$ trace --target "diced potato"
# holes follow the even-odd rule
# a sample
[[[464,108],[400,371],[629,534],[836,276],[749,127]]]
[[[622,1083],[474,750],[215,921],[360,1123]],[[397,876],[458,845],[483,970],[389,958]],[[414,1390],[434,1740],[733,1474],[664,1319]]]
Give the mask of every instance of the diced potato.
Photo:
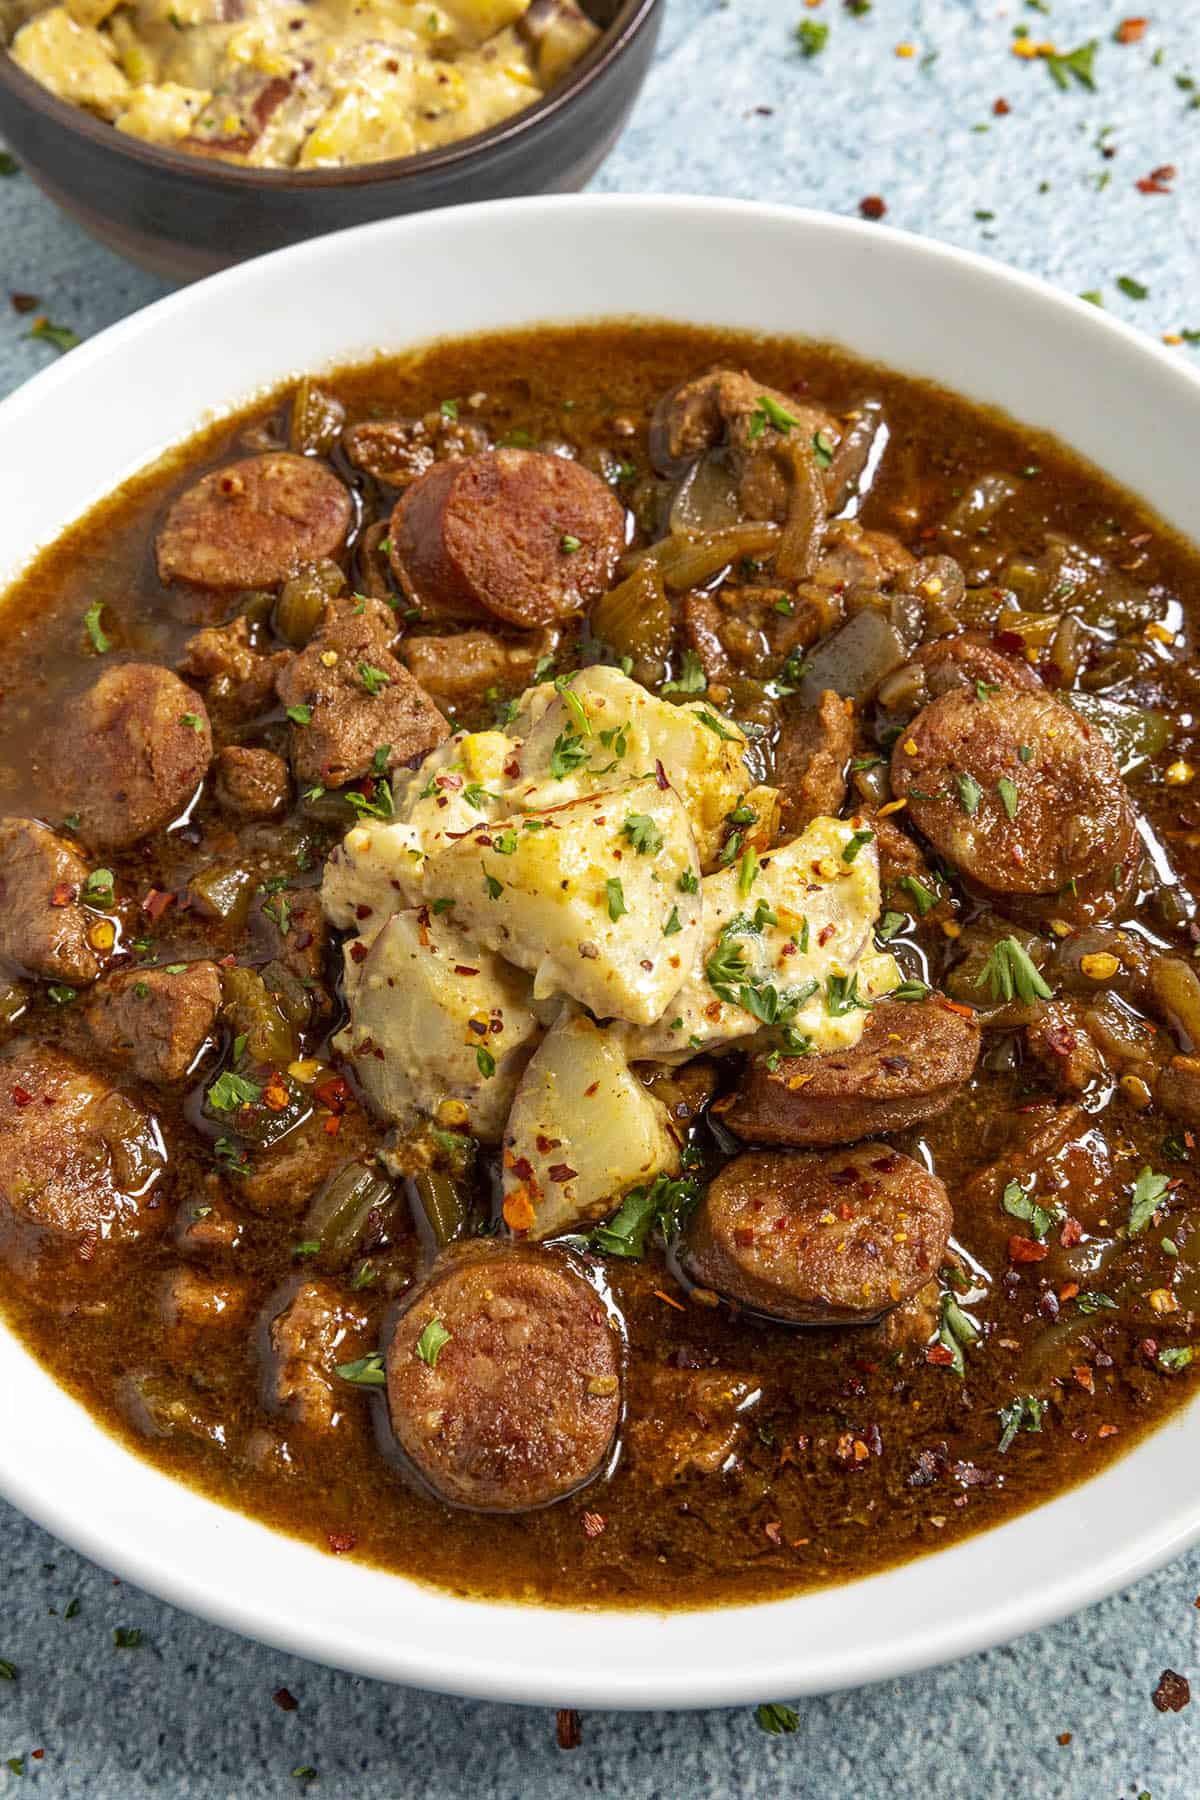
[[[478,46],[495,33],[516,23],[526,10],[529,0],[442,0],[440,11],[452,21],[457,33],[465,42]]]
[[[75,23],[63,6],[55,6],[29,20],[17,34],[10,49],[15,60],[33,77],[62,99],[90,109],[111,120],[129,94],[129,83],[117,64],[112,45],[97,29]]]
[[[397,913],[381,928],[362,962],[354,960],[355,942],[348,945],[346,962],[352,1009],[352,1023],[339,1035],[335,1046],[350,1062],[375,1111],[402,1132],[435,1113],[442,1099],[458,1099],[468,1107],[470,1133],[485,1142],[499,1142],[519,1078],[542,1030],[529,1004],[530,983],[525,975],[472,943],[442,917],[430,916],[424,909]]]
[[[145,141],[170,145],[191,133],[196,121],[211,98],[208,90],[190,88],[167,82],[159,85],[145,84],[134,88],[127,105],[115,117],[116,128]]]
[[[619,1033],[601,1028],[585,1017],[564,1012],[528,1065],[516,1093],[504,1139],[505,1217],[519,1230],[523,1217],[532,1217],[527,1236],[536,1240],[595,1222],[612,1212],[628,1189],[661,1173],[676,1174],[680,1166],[679,1146],[670,1129],[667,1112],[629,1069]]]
[[[724,821],[751,784],[743,756],[747,742],[738,727],[707,704],[676,706],[660,700],[615,668],[598,666],[577,673],[570,685],[571,700],[565,699],[548,683],[528,690],[510,732],[522,741],[518,755],[522,775],[514,783],[511,797],[523,810],[553,806],[624,779],[649,774],[660,761],[675,785],[691,821],[704,867],[712,864],[725,833]],[[556,775],[564,766],[564,750],[568,759],[581,755],[584,759]],[[587,731],[581,728],[579,711],[586,717]]]
[[[434,901],[452,900],[455,923],[477,941],[533,973],[535,997],[567,993],[598,1016],[647,1024],[659,1018],[691,968],[700,937],[699,865],[692,830],[679,795],[652,776],[541,811],[481,825],[427,863],[426,891]]]
[[[659,1023],[625,1033],[630,1059],[682,1063],[698,1053],[718,1051],[772,1026],[771,1007],[779,1008],[792,1030],[811,1039],[815,1052],[852,1046],[862,1034],[864,1011],[852,1006],[838,1011],[838,988],[854,977],[871,945],[871,933],[880,905],[878,857],[874,841],[853,843],[859,822],[822,817],[813,821],[800,837],[763,855],[757,878],[747,887],[736,866],[705,878],[702,884],[703,920],[700,944],[692,970]],[[740,1003],[743,993],[756,999],[757,1011]],[[795,996],[807,994],[796,1007],[788,1004]],[[727,991],[724,998],[713,986],[714,979]],[[832,977],[834,1010],[830,1011]]]

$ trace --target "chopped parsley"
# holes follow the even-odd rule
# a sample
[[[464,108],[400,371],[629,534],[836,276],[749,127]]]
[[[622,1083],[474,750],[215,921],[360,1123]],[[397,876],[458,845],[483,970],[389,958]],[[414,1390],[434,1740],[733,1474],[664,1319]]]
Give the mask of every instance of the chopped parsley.
[[[874,830],[862,829],[854,832],[844,847],[842,854],[842,861],[848,865],[853,863],[862,847],[873,840],[875,836]]]
[[[555,740],[549,761],[550,774],[559,780],[564,778],[588,760],[589,752],[580,734],[565,728]]]
[[[48,343],[62,355],[79,345],[82,341],[79,335],[71,328],[53,323],[44,316],[35,321],[30,331],[26,334],[29,339]]]
[[[975,816],[982,796],[982,791],[979,785],[969,773],[962,773],[957,778],[957,783],[959,802],[964,812],[969,816]]]
[[[615,1215],[591,1233],[588,1242],[591,1248],[603,1254],[634,1260],[644,1255],[651,1231],[656,1228],[665,1239],[673,1236],[700,1198],[700,1187],[696,1179],[686,1176],[675,1180],[660,1174],[652,1183],[634,1188],[627,1194]]]
[[[700,708],[694,713],[699,722],[711,731],[719,738],[724,741],[736,743],[740,742],[741,738],[738,732],[729,730],[714,713],[705,708]]]
[[[451,1338],[451,1334],[439,1317],[434,1317],[424,1327],[417,1340],[415,1348],[416,1355],[431,1368],[435,1368],[442,1351]]]
[[[579,733],[584,737],[592,735],[592,724],[581,699],[572,689],[571,684],[574,680],[574,672],[554,678],[554,689],[566,706]]]
[[[760,860],[757,853],[752,847],[748,847],[741,856],[738,868],[738,894],[743,899],[748,896],[760,870]]]
[[[1015,818],[1019,803],[1019,795],[1015,784],[1007,777],[1000,777],[996,784],[996,790],[1007,816],[1010,821]]]
[[[260,1084],[232,1071],[224,1071],[209,1087],[207,1097],[211,1107],[220,1112],[234,1112],[243,1106],[256,1104],[260,1100],[263,1090]]]
[[[677,905],[672,911],[663,929],[663,936],[677,935],[683,929]]]
[[[109,868],[99,868],[90,872],[82,888],[82,897],[87,904],[94,906],[107,906],[112,902],[114,893],[114,874]]]
[[[939,896],[912,874],[902,877],[898,885],[910,895],[917,909],[919,916],[923,918],[938,904]]]
[[[965,1376],[964,1348],[976,1342],[980,1335],[978,1327],[960,1307],[954,1295],[949,1289],[942,1293],[939,1317],[938,1342],[951,1353],[952,1360],[949,1365],[960,1378]]]
[[[476,1048],[476,1061],[479,1072],[486,1079],[490,1079],[495,1075],[496,1067],[495,1058],[487,1048],[481,1045]]]
[[[185,712],[181,717],[181,722],[197,735],[202,734],[204,729],[204,721],[198,714],[191,712]]]
[[[676,885],[680,892],[693,894],[699,891],[700,885],[700,878],[692,869],[685,869],[680,875]]]
[[[842,1016],[856,1009],[868,1010],[870,1003],[860,999],[857,989],[857,972],[851,976],[829,973],[826,984],[826,1012],[832,1017]]]
[[[52,985],[47,988],[47,996],[53,1004],[63,1006],[71,1004],[77,997],[77,990],[68,986]]]
[[[312,707],[308,704],[297,704],[286,709],[286,716],[293,723],[301,727],[309,726],[312,719]]]
[[[799,1717],[795,1709],[779,1703],[761,1703],[755,1709],[755,1720],[761,1730],[771,1735],[790,1734],[798,1731]],[[826,32],[829,27],[822,27]]]
[[[806,59],[812,59],[822,52],[827,44],[830,28],[828,24],[805,18],[796,26],[795,33],[800,53]]]
[[[489,873],[484,871],[484,882],[485,890],[489,897],[494,900],[498,899],[503,891],[503,884],[496,878]]]
[[[876,928],[876,938],[879,943],[887,943],[908,923],[907,916],[898,912],[889,910],[884,913]]]
[[[1056,52],[1045,54],[1042,58],[1052,79],[1061,90],[1065,91],[1071,87],[1072,78],[1088,91],[1094,92],[1096,88],[1094,73],[1094,59],[1098,44],[1096,40],[1090,40],[1073,51],[1061,54]]]
[[[622,827],[623,834],[638,854],[647,855],[656,854],[662,847],[664,839],[661,831],[650,816],[642,814],[632,814],[627,816]]]
[[[997,1003],[1009,1003],[1015,998],[1028,1005],[1039,999],[1052,999],[1052,992],[1024,947],[1016,937],[1010,936],[995,944],[974,983],[976,987],[987,986],[992,1000]]]
[[[684,651],[681,668],[677,677],[663,683],[659,692],[664,694],[674,692],[688,694],[701,694],[707,689],[707,680],[701,660],[697,653],[689,648]]]
[[[911,978],[901,983],[886,996],[889,1000],[912,1003],[927,999],[932,991],[928,984],[916,978]]]
[[[1140,1170],[1134,1184],[1127,1227],[1130,1236],[1139,1235],[1165,1200],[1170,1184],[1170,1176],[1153,1172],[1147,1165]]]
[[[578,552],[582,547],[582,540],[572,533],[565,532],[560,536],[559,545],[561,552],[565,555],[572,555]]]
[[[1001,1430],[999,1449],[1001,1453],[1006,1453],[1019,1432],[1040,1433],[1047,1402],[1039,1397],[1028,1395],[1019,1397],[999,1411]]]
[[[1001,1198],[1002,1209],[1010,1216],[1029,1224],[1032,1236],[1039,1242],[1044,1242],[1053,1224],[1062,1216],[1060,1212],[1042,1206],[1014,1179],[1005,1186]]]
[[[1150,289],[1132,276],[1122,275],[1116,279],[1117,288],[1129,298],[1140,301],[1149,297]]]
[[[115,1627],[112,1633],[114,1646],[118,1648],[135,1648],[140,1645],[142,1636],[140,1628],[120,1627]]]
[[[1159,1351],[1156,1359],[1159,1367],[1167,1372],[1176,1372],[1185,1368],[1193,1361],[1195,1352],[1192,1346],[1167,1347]]]
[[[335,1367],[335,1372],[340,1379],[350,1384],[369,1387],[383,1387],[386,1383],[386,1375],[383,1364],[383,1358],[381,1352],[372,1352],[366,1356]]]
[[[628,912],[623,890],[623,886],[620,878],[611,878],[606,881],[606,889],[607,909],[610,920],[615,923]]]
[[[517,832],[512,828],[507,828],[497,834],[493,841],[493,847],[496,853],[503,856],[510,856],[516,852],[518,844]]]
[[[104,606],[103,602],[97,601],[86,609],[83,621],[91,643],[97,654],[106,654],[112,647],[112,641],[102,629],[101,618]]]
[[[371,697],[377,697],[391,682],[391,677],[383,670],[374,665],[365,662],[358,665],[357,672],[362,686]]]

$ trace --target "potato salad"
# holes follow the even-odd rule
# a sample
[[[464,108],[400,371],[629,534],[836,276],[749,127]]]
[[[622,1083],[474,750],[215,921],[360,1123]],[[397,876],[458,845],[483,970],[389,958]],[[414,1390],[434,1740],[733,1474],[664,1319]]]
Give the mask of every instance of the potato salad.
[[[482,1142],[503,1145],[504,1214],[510,1227],[538,1240],[604,1218],[628,1189],[679,1169],[680,1148],[669,1108],[655,1093],[656,1077],[734,1046],[776,1059],[851,1047],[863,1033],[866,1002],[895,990],[900,979],[893,957],[874,948],[881,885],[874,833],[854,818],[817,817],[794,840],[772,847],[779,805],[775,789],[752,786],[741,729],[706,703],[660,701],[615,668],[597,666],[526,690],[506,730],[453,734],[395,789],[390,818],[357,823],[327,861],[322,900],[331,922],[354,933],[344,948],[350,1021],[338,1041],[377,1113],[391,1124],[400,1161],[405,1139],[450,1115]]]
[[[599,33],[573,0],[427,0],[411,5],[401,0],[122,0],[70,0],[47,6],[8,0],[0,8],[15,61],[53,93],[147,142],[255,167],[324,169],[407,156],[468,137],[529,106],[586,52]]]

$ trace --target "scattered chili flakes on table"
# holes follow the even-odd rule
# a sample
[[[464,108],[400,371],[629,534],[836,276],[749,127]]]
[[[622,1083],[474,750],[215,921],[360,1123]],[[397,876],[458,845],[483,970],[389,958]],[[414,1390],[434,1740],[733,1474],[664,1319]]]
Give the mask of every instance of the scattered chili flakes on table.
[[[282,1710],[286,1712],[293,1712],[298,1709],[299,1703],[295,1696],[285,1687],[281,1687],[273,1693],[272,1698],[275,1704]]]
[[[864,219],[877,220],[881,219],[886,215],[888,208],[883,198],[878,195],[868,195],[859,201],[858,206],[859,213]]]
[[[1145,177],[1138,179],[1135,184],[1138,191],[1145,194],[1170,195],[1173,191],[1171,185],[1177,174],[1176,166],[1167,164],[1155,168]]]
[[[1129,17],[1120,22],[1114,32],[1114,41],[1123,45],[1138,43],[1144,36],[1150,20],[1146,17]]]
[[[1162,1671],[1158,1685],[1152,1694],[1152,1703],[1159,1712],[1179,1712],[1189,1704],[1191,1699],[1190,1683],[1187,1678],[1170,1669]]]
[[[559,1749],[572,1751],[580,1746],[582,1739],[580,1713],[574,1709],[559,1709],[556,1713],[556,1737]]]

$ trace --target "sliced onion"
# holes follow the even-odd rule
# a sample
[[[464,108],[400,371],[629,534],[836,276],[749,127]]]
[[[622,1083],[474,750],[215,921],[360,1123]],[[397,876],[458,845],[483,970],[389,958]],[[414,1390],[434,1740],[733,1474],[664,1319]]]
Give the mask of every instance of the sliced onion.
[[[697,459],[681,482],[670,510],[669,527],[672,533],[698,535],[728,528],[739,523],[740,513],[736,480],[730,471],[726,454],[721,451],[709,451]]]

